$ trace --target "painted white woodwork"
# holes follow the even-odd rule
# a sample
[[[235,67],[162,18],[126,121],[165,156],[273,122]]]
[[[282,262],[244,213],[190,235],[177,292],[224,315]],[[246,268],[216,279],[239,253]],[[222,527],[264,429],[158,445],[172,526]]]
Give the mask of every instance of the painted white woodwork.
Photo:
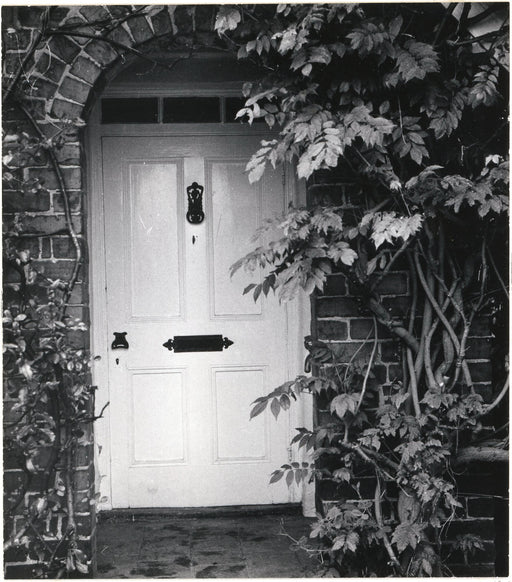
[[[269,411],[250,421],[250,403],[296,374],[296,347],[290,348],[287,332],[291,324],[287,309],[272,296],[254,303],[252,295],[241,296],[248,282],[258,282],[259,273],[229,278],[229,266],[255,244],[250,239],[263,220],[285,210],[285,182],[281,172],[267,173],[257,185],[250,185],[243,171],[259,140],[249,135],[158,135],[108,136],[101,137],[105,245],[106,321],[111,460],[110,471],[112,507],[173,507],[281,503],[295,500],[296,491],[281,483],[269,485],[270,472],[287,462],[290,427],[288,414],[281,414],[277,423]],[[175,335],[223,334],[235,343],[223,352],[174,353],[161,345]],[[206,215],[203,224],[193,225],[186,221],[187,200],[186,187],[195,181],[204,186],[203,209]],[[110,350],[114,332],[127,332],[128,350]]]

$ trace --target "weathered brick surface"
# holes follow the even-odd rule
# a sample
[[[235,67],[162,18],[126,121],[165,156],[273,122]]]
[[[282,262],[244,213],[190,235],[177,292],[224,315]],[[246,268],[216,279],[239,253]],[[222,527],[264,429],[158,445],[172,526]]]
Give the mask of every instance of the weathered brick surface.
[[[107,65],[114,61],[117,58],[118,54],[107,42],[103,41],[92,41],[86,46],[85,51],[90,57],[100,65]]]
[[[90,59],[83,56],[79,56],[74,62],[70,70],[71,74],[91,84],[94,83],[101,73],[101,68],[97,65]]]
[[[67,119],[71,120],[80,117],[82,110],[82,105],[56,98],[53,102],[51,109],[51,114],[60,119]]]
[[[51,54],[47,51],[38,54],[37,62],[28,64],[28,73],[33,66],[39,98],[31,107],[37,120],[49,112],[56,118],[71,119],[83,116],[83,106],[89,99],[91,88],[103,71],[123,51],[115,49],[105,41],[72,40],[56,35],[51,41]],[[58,182],[51,168],[41,167],[48,162],[43,158],[35,161],[27,175],[41,179],[49,192],[19,197],[4,190],[4,212],[11,214],[26,211],[36,213],[27,219],[28,231],[42,235],[23,242],[36,260],[35,265],[52,278],[68,278],[72,269],[74,248],[64,235],[66,228]],[[347,362],[360,347],[359,356],[369,358],[373,343],[364,341],[373,337],[373,317],[356,298],[357,290],[348,285],[342,273],[338,272],[329,277],[323,293],[316,298],[313,311],[318,319],[313,324],[314,335],[330,343],[342,361]],[[206,5],[188,6],[163,6],[162,10],[150,16],[151,27],[146,17],[139,16],[110,32],[110,38],[129,47],[150,38],[179,30],[178,36],[188,35],[194,31],[206,39],[211,32],[214,7]],[[88,503],[94,488],[93,449],[88,430],[83,445],[77,452],[76,462],[81,468],[74,473],[74,481],[84,494],[77,495],[75,506],[79,514],[79,531],[89,552],[94,544],[95,508]],[[461,476],[458,489],[474,495],[469,496],[458,521],[454,520],[454,530],[469,523],[477,533],[492,537],[492,523],[487,517],[492,508],[489,501],[473,494],[481,489],[483,494],[492,490],[493,484],[484,473],[477,476]],[[78,128],[70,138],[76,141],[56,152],[58,160],[64,165],[63,172],[69,195],[75,230],[82,236],[85,207],[84,177],[80,167],[80,133]],[[309,185],[308,199],[313,204],[327,201],[348,206],[353,205],[361,194],[350,180],[348,170],[340,165],[336,170],[316,172]],[[22,27],[14,37],[4,36],[4,73],[13,74],[20,59],[20,53],[40,26],[43,8],[19,6],[16,15]],[[377,290],[383,296],[383,304],[392,316],[407,317],[409,287],[405,273],[399,271],[405,263],[396,261],[393,272],[380,282]],[[372,382],[389,383],[401,377],[401,344],[389,339],[389,331],[379,325],[378,363]],[[488,360],[491,341],[469,342],[467,353],[478,391],[488,400],[492,398],[491,370]],[[89,319],[87,269],[85,264],[70,299],[70,315]],[[126,15],[126,6],[83,5],[80,9],[81,18],[103,20]],[[471,335],[478,338],[491,336],[488,318],[479,318],[473,323]],[[33,565],[7,564],[7,573],[13,577],[30,577]],[[22,471],[7,471],[3,488],[11,491],[25,478]],[[64,21],[69,11],[68,7],[52,7],[51,22]],[[62,128],[53,121],[40,124],[46,136],[56,135]],[[5,126],[20,123],[20,112],[4,110]],[[89,335],[77,332],[71,338],[72,344],[81,347],[89,344]],[[487,552],[479,567],[487,575],[491,570],[492,554]],[[374,488],[371,480],[362,478],[363,492],[373,497]],[[55,533],[66,525],[60,515],[51,522]],[[27,559],[18,553],[12,552],[8,560]],[[2,10],[4,23],[9,22],[11,12]],[[15,467],[13,455],[7,455],[9,466]],[[8,300],[12,288],[8,287],[3,301]],[[319,488],[321,494],[329,485],[323,482]],[[341,491],[335,490],[325,495],[339,495]],[[80,23],[80,17],[74,17],[74,23]],[[85,25],[81,30],[89,32]],[[11,409],[7,406],[7,418]]]
[[[136,43],[139,44],[147,40],[152,36],[152,32],[150,27],[145,17],[141,16],[137,16],[128,20],[127,23],[133,37]]]
[[[65,36],[54,36],[50,41],[49,46],[51,53],[57,56],[63,61],[68,63],[72,61],[74,57],[76,57],[81,50],[79,45],[73,40]]]
[[[347,340],[347,323],[343,321],[331,320],[318,320],[318,335],[320,339],[343,340]]]
[[[89,95],[90,90],[90,86],[82,82],[69,77],[65,78],[60,87],[59,91],[62,96],[66,98],[82,104],[85,103]]]
[[[2,197],[4,212],[12,213],[15,212],[44,212],[50,210],[50,194],[47,192],[41,192],[37,194],[21,194],[18,192],[4,190]]]

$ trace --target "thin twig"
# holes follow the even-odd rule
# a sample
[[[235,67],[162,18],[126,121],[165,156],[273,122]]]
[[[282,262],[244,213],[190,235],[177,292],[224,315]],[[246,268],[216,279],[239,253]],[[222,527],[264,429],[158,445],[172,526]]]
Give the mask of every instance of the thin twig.
[[[48,152],[58,183],[63,203],[66,225],[75,250],[75,258],[74,267],[66,289],[64,293],[60,313],[61,319],[65,314],[68,301],[78,277],[78,273],[81,265],[82,253],[81,246],[73,224],[68,194],[60,165],[53,149],[49,147]],[[44,139],[45,137],[41,129],[33,117],[23,103],[17,103],[37,133],[40,139]]]
[[[41,27],[36,36],[33,40],[25,55],[25,56],[9,85],[5,90],[2,97],[2,104],[5,104],[11,95],[14,89],[25,69],[28,63],[33,56],[39,44],[46,32],[46,28],[51,7],[46,7],[41,19]]]
[[[369,376],[375,355],[377,349],[378,343],[377,322],[375,316],[373,316],[374,332],[374,342],[372,350],[365,375],[363,381],[360,397],[353,416],[357,415],[363,400],[366,390]]]
[[[391,562],[397,570],[400,576],[404,576],[405,574],[399,562],[393,549],[387,534],[384,528],[384,524],[382,516],[381,499],[381,489],[379,476],[377,476],[374,498],[375,515],[377,523],[379,526],[383,542]]]

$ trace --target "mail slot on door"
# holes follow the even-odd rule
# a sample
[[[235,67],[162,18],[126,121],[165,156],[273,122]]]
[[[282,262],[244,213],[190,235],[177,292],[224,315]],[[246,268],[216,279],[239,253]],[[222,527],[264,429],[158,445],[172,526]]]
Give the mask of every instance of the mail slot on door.
[[[170,351],[174,350],[175,353],[184,352],[198,352],[221,351],[228,348],[233,344],[233,341],[221,335],[190,335],[186,336],[174,336],[162,345]]]

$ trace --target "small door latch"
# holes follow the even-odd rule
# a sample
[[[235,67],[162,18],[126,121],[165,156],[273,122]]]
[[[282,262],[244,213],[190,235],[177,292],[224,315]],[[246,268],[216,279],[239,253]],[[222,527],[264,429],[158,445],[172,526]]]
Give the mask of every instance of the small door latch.
[[[127,349],[129,348],[129,344],[126,339],[127,332],[113,332],[113,334],[115,338],[111,345],[111,349]]]

